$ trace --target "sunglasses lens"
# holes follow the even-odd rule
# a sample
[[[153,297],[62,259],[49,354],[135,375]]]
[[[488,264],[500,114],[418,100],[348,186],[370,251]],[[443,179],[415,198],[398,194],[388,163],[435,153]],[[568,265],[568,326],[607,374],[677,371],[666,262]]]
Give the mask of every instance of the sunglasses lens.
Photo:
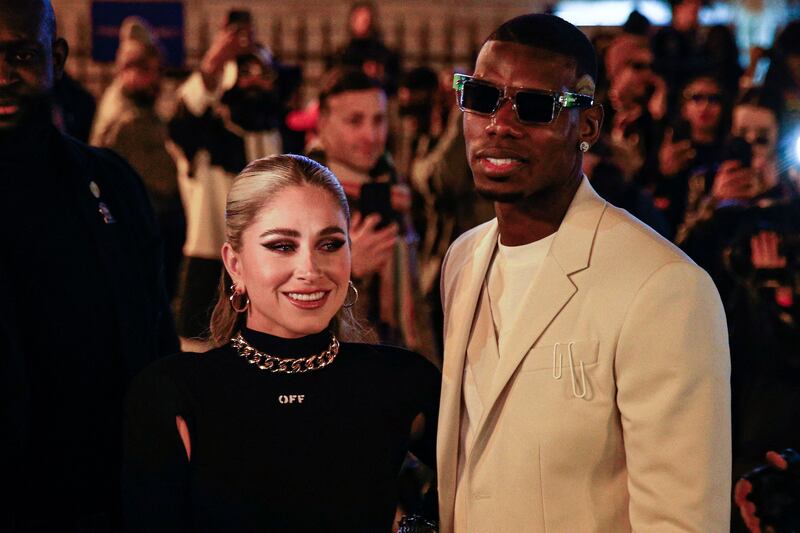
[[[522,91],[519,91],[516,96],[516,103],[519,119],[524,122],[543,123],[550,123],[553,119],[555,98],[554,95]]]
[[[484,114],[490,114],[494,112],[501,95],[500,89],[489,85],[469,80],[463,83],[459,96],[459,103],[462,108],[466,110]]]

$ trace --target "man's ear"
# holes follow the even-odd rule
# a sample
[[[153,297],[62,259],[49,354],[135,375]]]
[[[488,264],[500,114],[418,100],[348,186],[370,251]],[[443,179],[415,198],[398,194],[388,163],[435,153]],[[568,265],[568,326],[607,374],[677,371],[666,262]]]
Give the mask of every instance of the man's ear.
[[[53,66],[54,74],[54,79],[58,80],[62,77],[69,51],[69,47],[67,41],[62,38],[57,38],[52,45]]]
[[[234,284],[239,287],[242,283],[241,261],[238,254],[228,242],[225,242],[222,248],[221,253],[224,265]]]
[[[592,145],[596,143],[600,136],[604,115],[604,111],[601,104],[596,104],[589,108],[582,110],[580,118],[581,122],[579,136],[581,141],[585,141]]]

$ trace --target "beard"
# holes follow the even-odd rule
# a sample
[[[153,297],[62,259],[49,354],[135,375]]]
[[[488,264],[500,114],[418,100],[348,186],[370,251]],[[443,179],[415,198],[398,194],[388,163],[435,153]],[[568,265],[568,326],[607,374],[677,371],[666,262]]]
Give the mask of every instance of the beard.
[[[524,199],[525,197],[524,193],[520,192],[499,192],[486,189],[476,185],[476,191],[479,196],[489,201],[501,203],[516,203]]]
[[[276,93],[272,91],[250,90],[233,87],[224,94],[221,101],[229,108],[231,120],[246,131],[254,132],[275,129],[279,123],[279,102]]]

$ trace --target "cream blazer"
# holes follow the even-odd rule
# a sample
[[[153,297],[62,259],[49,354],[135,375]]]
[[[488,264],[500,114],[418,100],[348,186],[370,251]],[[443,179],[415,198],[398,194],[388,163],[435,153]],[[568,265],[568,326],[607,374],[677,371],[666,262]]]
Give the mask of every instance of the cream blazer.
[[[464,469],[465,513],[459,519],[470,533],[574,532],[727,532],[729,528],[731,463],[729,353],[726,323],[718,292],[708,275],[679,250],[634,217],[600,199],[585,177],[563,220],[534,284],[523,297],[525,310],[513,325],[513,339],[497,365]],[[437,451],[441,533],[453,532],[465,352],[482,284],[498,237],[496,219],[468,231],[451,246],[443,266],[442,294],[445,311],[445,350]]]

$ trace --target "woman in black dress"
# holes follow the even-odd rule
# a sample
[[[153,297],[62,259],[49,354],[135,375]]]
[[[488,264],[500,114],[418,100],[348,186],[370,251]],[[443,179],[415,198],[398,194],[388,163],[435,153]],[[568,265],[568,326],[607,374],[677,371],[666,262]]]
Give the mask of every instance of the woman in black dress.
[[[282,155],[254,161],[235,179],[226,203],[226,242],[221,253],[226,267],[211,325],[212,340],[219,346],[205,354],[183,353],[158,361],[139,377],[130,390],[126,423],[124,483],[126,525],[131,531],[389,532],[395,515],[398,472],[408,451],[433,466],[440,377],[437,369],[419,354],[388,346],[341,342],[333,332],[346,332],[351,322],[345,314],[358,295],[350,283],[349,211],[343,190],[330,170],[302,156]],[[419,439],[410,440],[412,422]]]

